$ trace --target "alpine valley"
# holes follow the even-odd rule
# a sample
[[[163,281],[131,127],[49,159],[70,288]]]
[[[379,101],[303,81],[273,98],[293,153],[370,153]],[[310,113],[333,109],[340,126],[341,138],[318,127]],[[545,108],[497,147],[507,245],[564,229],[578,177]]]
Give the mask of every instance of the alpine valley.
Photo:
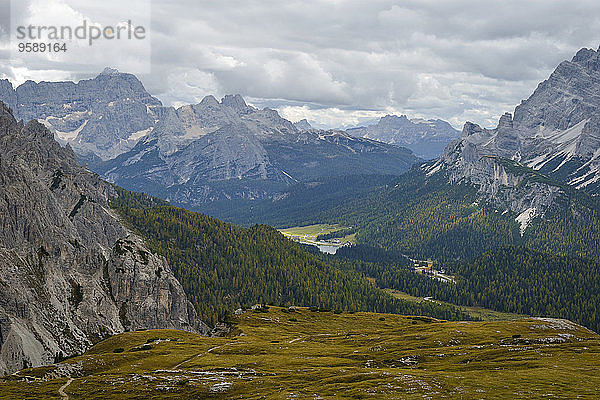
[[[515,108],[514,115],[504,113],[495,129],[489,131],[471,123],[465,124],[461,137],[450,143],[438,159],[419,165],[399,178],[387,182],[371,192],[359,195],[328,209],[281,220],[277,211],[294,208],[295,200],[289,197],[280,203],[241,212],[240,222],[245,222],[253,210],[261,210],[255,219],[262,222],[286,225],[318,223],[335,223],[352,227],[357,231],[355,248],[344,252],[369,254],[374,247],[400,253],[419,260],[431,259],[441,264],[436,269],[449,271],[459,277],[455,284],[433,289],[434,283],[418,289],[410,280],[393,276],[390,271],[370,272],[380,286],[424,297],[431,296],[458,304],[486,306],[502,311],[570,318],[596,330],[600,328],[598,259],[600,255],[600,217],[597,198],[596,169],[599,129],[595,121],[600,112],[598,97],[600,86],[600,52],[583,48],[569,61],[562,62],[546,81],[542,82],[531,96]],[[294,196],[301,202],[307,196],[301,191]]]
[[[0,372],[0,398],[130,398],[598,398],[600,337],[600,160],[600,50],[581,49],[571,60],[562,62],[513,113],[503,114],[494,130],[467,123],[460,134],[442,120],[425,121],[387,115],[376,124],[344,131],[315,129],[306,121],[290,122],[271,109],[256,109],[238,95],[204,98],[199,104],[165,108],[134,76],[107,69],[96,78],[74,82],[27,82],[15,88],[6,80],[0,86],[0,168]],[[317,248],[283,236],[306,242],[306,237],[337,247],[335,254],[320,253]]]

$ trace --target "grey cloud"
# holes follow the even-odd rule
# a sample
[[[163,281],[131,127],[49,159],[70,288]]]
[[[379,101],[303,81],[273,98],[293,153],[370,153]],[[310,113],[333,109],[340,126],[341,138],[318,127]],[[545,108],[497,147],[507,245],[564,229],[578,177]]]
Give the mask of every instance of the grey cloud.
[[[570,57],[581,47],[597,47],[600,43],[600,2],[588,0],[563,1],[559,0],[455,0],[442,2],[438,0],[308,1],[295,0],[213,1],[153,0],[152,5],[152,72],[140,76],[147,88],[168,104],[194,102],[209,94],[240,93],[256,102],[286,109],[289,115],[305,115],[313,110],[315,116],[323,117],[329,108],[332,122],[342,120],[345,112],[351,120],[376,112],[403,112],[428,118],[446,118],[459,127],[468,118],[487,126],[531,93],[559,62]],[[115,0],[104,0],[105,8],[98,8],[99,18],[109,17],[111,8],[122,3]],[[61,66],[43,64],[28,67],[39,72],[46,68],[55,70]],[[10,68],[1,65],[0,73],[10,75]],[[76,9],[77,1],[64,0]],[[80,4],[91,5],[93,0],[84,0]],[[98,65],[96,73],[106,65]],[[70,65],[63,65],[66,74]]]

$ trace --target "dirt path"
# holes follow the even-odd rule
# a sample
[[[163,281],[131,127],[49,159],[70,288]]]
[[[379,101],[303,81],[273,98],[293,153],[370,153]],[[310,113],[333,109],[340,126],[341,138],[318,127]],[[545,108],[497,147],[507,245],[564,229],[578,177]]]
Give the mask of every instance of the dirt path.
[[[206,351],[199,354],[197,354],[186,359],[181,362],[173,367],[174,371],[175,370],[181,367],[181,365],[182,365],[195,358],[201,357],[211,352],[224,346],[228,345],[229,344],[224,344],[222,345],[213,347]]]
[[[74,378],[69,378],[67,382],[62,386],[59,388],[58,392],[62,399],[68,400],[69,398],[68,394],[66,394],[64,390],[74,381]]]

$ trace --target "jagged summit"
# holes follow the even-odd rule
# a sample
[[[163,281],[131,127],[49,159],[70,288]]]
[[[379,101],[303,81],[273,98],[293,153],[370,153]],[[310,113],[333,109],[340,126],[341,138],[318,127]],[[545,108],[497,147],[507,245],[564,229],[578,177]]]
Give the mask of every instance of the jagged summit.
[[[226,95],[222,98],[221,103],[222,105],[236,109],[244,109],[248,107],[245,101],[242,97],[241,95],[237,94],[233,95]]]
[[[312,126],[307,120],[308,119],[303,119],[299,121],[298,121],[293,124],[298,130],[303,131],[308,131],[314,128]]]
[[[54,133],[56,139],[62,144],[69,144],[82,159],[109,159],[132,148],[139,139],[151,131],[159,118],[161,102],[146,91],[143,85],[134,75],[122,73],[112,69],[106,69],[93,79],[82,80],[78,82],[38,82],[28,81],[15,88],[7,80],[0,81],[0,100],[5,101],[13,110],[16,118],[26,121],[38,119]]]
[[[206,96],[205,96],[199,104],[199,105],[206,106],[217,106],[220,104],[218,100],[212,95],[208,95]]]
[[[13,111],[4,103],[0,101],[0,136],[6,135],[14,130],[18,130],[17,126],[17,122],[13,115]]]
[[[114,75],[121,74],[119,73],[121,72],[116,69],[109,67],[105,67],[103,71],[99,74],[102,75]]]
[[[554,130],[565,130],[590,117],[597,111],[600,104],[600,53],[589,49],[581,49],[571,61],[563,61],[548,78],[539,85],[532,95],[515,108],[514,116],[515,126],[519,129],[521,136],[533,136],[536,132],[531,131],[543,126],[543,131]]]
[[[407,115],[403,114],[399,116],[387,114],[379,120],[383,123],[393,123],[393,121],[400,121],[404,123],[405,123],[410,120],[408,119]]]
[[[599,66],[598,62],[600,58],[600,48],[596,51],[590,49],[584,48],[580,49],[572,59],[571,62],[578,63],[586,66],[586,68],[594,70],[598,70]]]

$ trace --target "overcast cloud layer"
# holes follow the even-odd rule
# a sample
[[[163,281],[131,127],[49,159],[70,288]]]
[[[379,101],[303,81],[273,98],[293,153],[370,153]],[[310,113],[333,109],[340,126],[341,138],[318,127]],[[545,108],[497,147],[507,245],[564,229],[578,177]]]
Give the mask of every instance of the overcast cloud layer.
[[[560,61],[571,58],[581,47],[597,48],[600,44],[600,2],[592,0],[553,1],[547,0],[442,1],[438,0],[391,1],[313,1],[291,0],[217,1],[152,0],[151,5],[151,73],[138,75],[148,90],[167,104],[197,103],[206,95],[222,96],[228,93],[240,93],[256,106],[277,108],[284,116],[294,121],[304,118],[319,126],[333,127],[357,124],[388,113],[406,114],[410,117],[439,118],[447,120],[459,129],[466,120],[494,127],[497,119],[529,95]],[[95,52],[92,65],[82,66],[75,60],[59,63],[49,60],[31,65],[10,57],[6,46],[0,50],[0,75],[19,84],[26,79],[41,80],[78,79],[95,75],[116,59],[124,59],[129,55],[103,49]],[[110,0],[18,0],[22,10],[16,18],[26,21],[55,9],[68,21],[80,15],[96,21],[111,17],[116,9],[127,7],[127,2]],[[4,27],[7,19],[4,7],[0,7]]]

